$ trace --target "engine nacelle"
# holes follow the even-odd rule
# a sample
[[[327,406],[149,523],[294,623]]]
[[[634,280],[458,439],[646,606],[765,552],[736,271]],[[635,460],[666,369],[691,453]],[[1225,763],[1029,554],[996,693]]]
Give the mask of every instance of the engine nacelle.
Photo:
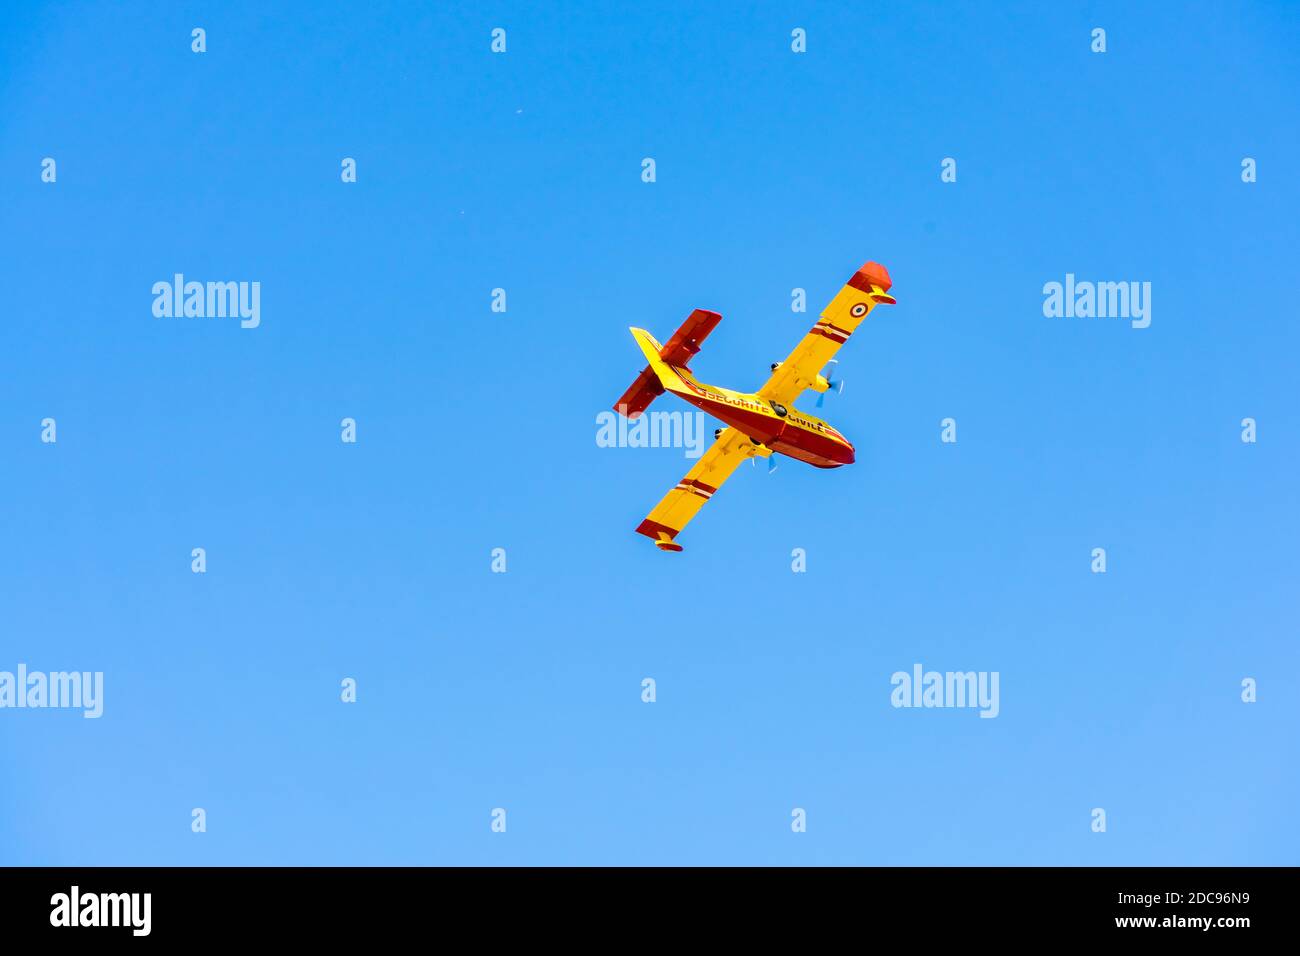
[[[827,392],[831,387],[831,383],[824,375],[817,374],[814,381],[808,388],[816,392],[821,393]]]

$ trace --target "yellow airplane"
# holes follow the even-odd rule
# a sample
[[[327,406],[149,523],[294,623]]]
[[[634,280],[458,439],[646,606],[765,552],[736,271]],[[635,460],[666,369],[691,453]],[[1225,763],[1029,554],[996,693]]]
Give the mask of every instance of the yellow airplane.
[[[719,313],[696,309],[663,347],[644,329],[629,329],[650,362],[615,405],[614,410],[632,420],[642,414],[655,398],[667,390],[715,416],[729,427],[717,429],[715,443],[639,525],[636,532],[654,539],[661,551],[682,551],[675,538],[743,460],[781,454],[827,469],[855,462],[853,445],[830,425],[790,406],[807,388],[823,394],[835,384],[821,371],[878,303],[897,304],[889,293],[892,283],[885,266],[869,261],[853,275],[822,313],[820,318],[785,361],[771,365],[772,377],[755,393],[744,393],[700,383],[687,367],[705,338],[722,321]]]

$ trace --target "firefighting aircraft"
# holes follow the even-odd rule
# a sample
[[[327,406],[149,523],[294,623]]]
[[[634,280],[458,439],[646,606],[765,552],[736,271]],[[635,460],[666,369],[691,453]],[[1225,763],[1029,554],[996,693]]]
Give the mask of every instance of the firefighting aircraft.
[[[675,538],[743,460],[782,454],[826,469],[854,463],[854,446],[832,426],[790,406],[807,389],[824,394],[836,384],[822,370],[878,303],[894,304],[889,274],[883,265],[869,261],[850,278],[786,360],[772,365],[770,379],[755,393],[743,393],[700,383],[686,366],[699,351],[700,345],[721,320],[721,314],[696,308],[663,347],[644,329],[629,329],[650,362],[613,408],[631,420],[640,416],[657,397],[668,390],[727,424],[715,432],[716,442],[637,527],[637,532],[653,539],[660,550],[681,552]]]

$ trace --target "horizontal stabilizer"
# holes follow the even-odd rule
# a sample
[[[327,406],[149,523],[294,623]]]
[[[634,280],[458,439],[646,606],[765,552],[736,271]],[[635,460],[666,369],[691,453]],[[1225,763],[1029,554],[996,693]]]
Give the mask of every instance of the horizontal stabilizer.
[[[615,405],[615,410],[629,419],[634,419],[641,415],[655,399],[665,391],[653,369],[647,366],[641,373]]]
[[[667,364],[685,367],[698,352],[703,341],[720,322],[722,317],[719,313],[700,309],[695,309],[663,347],[660,356]]]

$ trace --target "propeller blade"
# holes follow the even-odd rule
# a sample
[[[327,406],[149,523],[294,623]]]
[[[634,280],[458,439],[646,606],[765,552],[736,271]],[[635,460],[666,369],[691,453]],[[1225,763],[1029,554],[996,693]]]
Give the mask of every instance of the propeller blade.
[[[835,367],[838,363],[838,359],[830,359],[823,373],[823,377],[827,380],[827,389],[819,394],[815,404],[819,408],[823,407],[826,394],[831,391],[842,392],[843,386],[843,382],[834,378]]]

